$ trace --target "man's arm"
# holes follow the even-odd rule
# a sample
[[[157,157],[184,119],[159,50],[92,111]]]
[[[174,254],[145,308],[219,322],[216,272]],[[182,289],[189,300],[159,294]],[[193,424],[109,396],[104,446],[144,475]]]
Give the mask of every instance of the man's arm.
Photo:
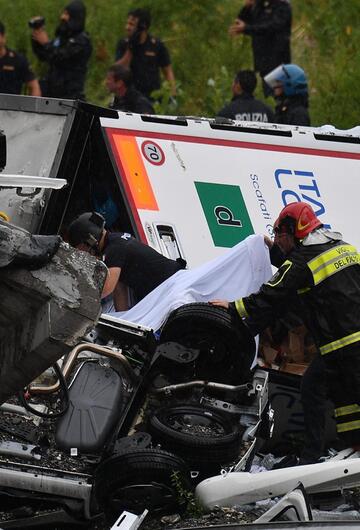
[[[298,259],[295,261],[289,260],[285,261],[272,278],[267,283],[263,284],[258,292],[237,300],[231,304],[222,300],[213,300],[211,304],[235,310],[241,318],[249,319],[252,330],[257,333],[261,331],[273,323],[274,319],[278,318],[285,314],[294,304],[299,290],[313,286],[313,280],[310,270],[302,259]]]
[[[229,35],[233,37],[244,32],[245,24],[252,22],[253,16],[253,9],[255,5],[255,0],[245,0],[243,7],[229,29]]]
[[[171,94],[172,96],[176,96],[176,82],[175,77],[172,66],[171,64],[168,65],[163,67],[162,70],[164,77],[169,84],[171,89]]]
[[[129,67],[131,63],[133,56],[133,55],[130,49],[126,49],[124,53],[121,57],[121,58],[116,61],[116,64],[119,64],[125,67]]]
[[[28,81],[26,84],[29,95],[41,97],[41,91],[39,83],[37,79],[35,79]]]
[[[108,274],[106,279],[105,282],[101,296],[101,298],[104,298],[108,296],[113,293],[116,287],[120,277],[121,272],[121,268],[119,267],[110,267],[108,270]]]
[[[33,51],[39,60],[43,61],[48,62],[52,59],[53,49],[51,44],[47,32],[43,28],[39,28],[34,30],[33,29],[31,42]]]
[[[113,296],[114,304],[116,311],[124,311],[128,309],[129,307],[129,296],[128,287],[120,281],[119,281],[116,286],[115,291],[114,289]]]
[[[130,67],[133,57],[133,50],[137,43],[138,35],[137,35],[132,39],[121,39],[118,43],[116,49],[115,57],[116,63],[126,67]]]
[[[18,55],[19,61],[19,74],[21,78],[22,83],[26,85],[27,93],[32,96],[41,96],[41,91],[39,83],[26,58],[20,54]]]

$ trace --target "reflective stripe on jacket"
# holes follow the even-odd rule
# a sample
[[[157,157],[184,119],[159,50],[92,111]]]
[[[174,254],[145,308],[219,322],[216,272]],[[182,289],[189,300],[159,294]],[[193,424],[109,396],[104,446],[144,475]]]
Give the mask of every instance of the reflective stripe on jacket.
[[[253,329],[260,331],[269,325],[300,301],[303,314],[301,315],[315,339],[322,355],[332,353],[340,349],[355,346],[360,348],[360,282],[360,257],[355,247],[342,241],[330,241],[326,243],[306,246],[300,244],[288,255],[286,260],[271,279],[256,293],[236,301],[235,306],[241,317],[249,318]]]

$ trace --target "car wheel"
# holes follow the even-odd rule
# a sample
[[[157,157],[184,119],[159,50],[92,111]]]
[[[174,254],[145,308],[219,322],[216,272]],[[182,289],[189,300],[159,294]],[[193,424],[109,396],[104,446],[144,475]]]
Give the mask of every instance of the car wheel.
[[[153,514],[164,514],[183,510],[186,506],[185,499],[179,493],[191,488],[189,478],[189,471],[184,461],[180,458],[168,452],[157,449],[146,449],[142,450],[130,450],[111,457],[101,463],[96,470],[94,487],[96,500],[100,508],[105,514],[109,521],[114,521],[124,509],[140,515],[146,508]]]
[[[255,352],[255,341],[249,330],[240,319],[234,320],[226,309],[203,303],[195,303],[182,306],[170,314],[161,332],[159,349],[166,343],[178,343],[186,348],[199,349],[199,354],[194,363],[194,376],[198,378],[237,385],[248,380],[250,375],[250,368]],[[171,371],[170,365],[174,366],[174,362],[166,361]]]
[[[212,463],[224,464],[238,458],[241,441],[241,433],[238,427],[228,418],[223,415],[200,406],[184,406],[165,407],[155,412],[149,419],[149,430],[154,441],[160,443],[164,448],[181,456],[192,466],[205,467]]]

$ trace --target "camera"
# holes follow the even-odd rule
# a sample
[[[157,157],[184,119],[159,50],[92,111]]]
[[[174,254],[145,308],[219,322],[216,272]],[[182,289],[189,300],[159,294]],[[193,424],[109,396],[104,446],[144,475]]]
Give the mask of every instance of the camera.
[[[34,16],[36,17],[32,17],[28,22],[28,26],[33,30],[39,29],[45,25],[45,18],[42,16]]]

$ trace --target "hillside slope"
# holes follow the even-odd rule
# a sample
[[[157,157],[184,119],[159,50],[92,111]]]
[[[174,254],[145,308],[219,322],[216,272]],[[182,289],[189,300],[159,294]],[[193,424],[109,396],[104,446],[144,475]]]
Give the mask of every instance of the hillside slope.
[[[213,116],[227,98],[231,98],[230,88],[233,75],[238,69],[251,67],[252,61],[249,37],[241,36],[233,40],[228,37],[227,29],[243,3],[230,0],[179,0],[175,1],[155,0],[145,0],[138,4],[125,0],[121,2],[98,0],[85,0],[88,12],[87,29],[92,38],[94,50],[90,65],[87,83],[87,97],[89,101],[106,106],[109,98],[103,83],[107,67],[112,63],[116,42],[121,35],[128,8],[136,6],[151,7],[153,18],[152,32],[162,38],[170,49],[179,90],[177,114]],[[360,0],[347,0],[343,2],[332,0],[292,0],[294,19],[292,41],[293,61],[303,67],[309,76],[311,98],[310,107],[313,126],[329,122],[339,128],[350,128],[360,123],[358,108],[359,104],[360,59],[358,52],[360,45]],[[31,52],[30,37],[27,21],[33,15],[42,14],[46,17],[48,33],[52,36],[59,15],[65,3],[59,0],[0,0],[1,19],[7,28],[9,46],[26,53],[38,75],[45,67],[37,61]],[[165,105],[158,112],[172,112]],[[260,87],[256,93],[262,98]]]

